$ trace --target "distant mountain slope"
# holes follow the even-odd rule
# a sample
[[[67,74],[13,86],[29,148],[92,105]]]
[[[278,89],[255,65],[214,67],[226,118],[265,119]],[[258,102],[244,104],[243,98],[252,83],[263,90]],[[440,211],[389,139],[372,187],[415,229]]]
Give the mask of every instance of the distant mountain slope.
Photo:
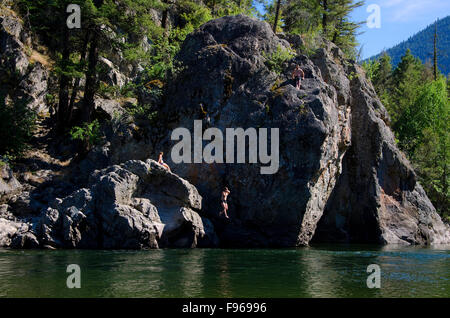
[[[408,48],[410,49],[413,55],[419,58],[424,63],[428,60],[432,61],[433,57],[433,41],[435,24],[434,23],[412,36],[408,39],[385,51],[391,57],[394,66],[398,64]],[[441,72],[446,75],[450,73],[450,16],[437,21],[438,46],[438,66]],[[371,59],[378,58],[383,52],[370,58]]]

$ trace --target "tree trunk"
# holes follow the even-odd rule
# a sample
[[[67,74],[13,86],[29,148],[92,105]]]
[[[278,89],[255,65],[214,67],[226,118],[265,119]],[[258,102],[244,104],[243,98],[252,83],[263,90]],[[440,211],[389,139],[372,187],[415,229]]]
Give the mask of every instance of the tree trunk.
[[[91,118],[95,105],[94,100],[97,89],[97,79],[96,68],[98,60],[98,36],[93,34],[90,45],[88,60],[88,69],[86,73],[86,80],[84,96],[83,103],[83,107],[82,120],[85,122],[90,122]]]
[[[80,83],[81,79],[77,78],[74,84],[68,109],[68,123],[72,122],[73,109],[76,97],[77,97],[78,90]],[[82,64],[86,61],[87,47],[88,45],[90,32],[88,31],[87,31],[84,39],[83,46],[81,51],[80,64]]]
[[[281,4],[281,0],[277,0],[276,10],[275,15],[275,20],[273,26],[273,32],[276,33],[277,24],[279,19],[280,9]]]
[[[83,108],[81,117],[83,122],[90,122],[95,106],[95,93],[97,92],[97,88],[98,84],[96,67],[97,67],[99,51],[98,47],[100,34],[95,34],[102,32],[94,26],[91,32],[92,34],[89,51],[88,60],[88,68],[86,72],[86,79],[83,102]],[[103,0],[94,0],[94,5],[99,9],[103,4]]]
[[[64,23],[61,42],[63,46],[61,64],[62,72],[60,76],[59,97],[59,101],[57,113],[57,130],[62,131],[67,125],[67,114],[69,98],[69,86],[70,78],[65,74],[63,73],[67,71],[67,64],[69,60],[70,56],[69,41],[69,34],[68,29]]]
[[[339,30],[341,29],[343,21],[341,20],[338,21],[340,22],[336,25],[333,35],[332,42],[337,45],[337,41],[339,34]]]
[[[322,27],[324,36],[328,35],[327,34],[327,25],[328,21],[327,20],[328,8],[328,4],[327,0],[323,0],[322,3],[323,10],[322,19]]]
[[[338,32],[336,30],[333,35],[332,43],[333,42],[334,44],[338,44],[336,43],[337,41]]]
[[[161,27],[167,32],[168,22],[169,7],[168,7],[163,11],[162,16],[161,23]],[[163,0],[162,2],[165,4],[169,5],[169,0]]]

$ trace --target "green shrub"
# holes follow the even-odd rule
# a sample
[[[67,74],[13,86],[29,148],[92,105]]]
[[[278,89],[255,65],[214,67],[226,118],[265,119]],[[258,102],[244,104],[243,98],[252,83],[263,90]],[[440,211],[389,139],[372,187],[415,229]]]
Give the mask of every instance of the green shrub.
[[[73,127],[70,131],[70,135],[72,140],[78,140],[82,141],[85,145],[87,150],[90,150],[94,146],[99,144],[102,138],[100,127],[98,120],[96,120],[90,123],[84,123],[82,127],[78,126]]]
[[[270,70],[278,74],[281,74],[283,70],[283,63],[291,59],[295,56],[295,54],[292,50],[288,49],[285,49],[279,45],[275,51],[271,54],[267,54],[263,51],[263,55],[266,59],[265,64],[269,69]]]
[[[131,82],[130,82],[126,84],[120,89],[120,96],[125,97],[132,98],[136,97],[137,86],[135,83]]]
[[[120,88],[117,86],[113,85],[109,85],[103,82],[101,82],[99,83],[98,94],[102,97],[107,99],[109,98],[113,98],[119,96],[120,92]]]
[[[307,56],[311,56],[315,54],[316,50],[323,46],[323,40],[321,36],[320,35],[318,30],[313,30],[315,31],[307,32],[302,34],[303,44],[301,48],[301,52]]]
[[[146,105],[134,104],[126,109],[129,115],[133,117],[137,124],[144,123],[154,124],[157,119],[158,112],[156,110],[155,111],[151,105],[147,104]]]
[[[0,101],[0,155],[9,161],[13,161],[21,157],[23,154],[29,147],[28,143],[32,135],[35,125],[36,113],[27,107],[27,102],[23,100],[14,102],[10,104],[5,103],[5,98],[1,96]]]

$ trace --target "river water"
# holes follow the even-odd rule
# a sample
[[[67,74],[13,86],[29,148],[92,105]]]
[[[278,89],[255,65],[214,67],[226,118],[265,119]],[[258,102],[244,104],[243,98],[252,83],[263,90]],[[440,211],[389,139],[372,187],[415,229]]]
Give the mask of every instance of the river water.
[[[320,246],[292,249],[171,249],[140,251],[50,250],[14,250],[0,249],[0,297],[450,297],[450,246],[433,248],[407,247],[386,247],[346,245]],[[66,271],[69,264],[80,265],[81,289],[67,289],[66,281],[69,275]],[[366,282],[368,276],[367,267],[371,264],[378,264],[381,270],[381,288],[368,289]]]

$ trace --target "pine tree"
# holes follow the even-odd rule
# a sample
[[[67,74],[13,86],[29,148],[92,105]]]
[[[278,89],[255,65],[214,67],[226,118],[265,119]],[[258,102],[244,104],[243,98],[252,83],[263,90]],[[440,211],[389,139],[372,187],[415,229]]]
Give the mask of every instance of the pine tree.
[[[273,31],[275,34],[277,30],[277,26],[280,16],[280,14],[281,0],[276,0],[276,8],[274,21],[273,26]]]
[[[283,18],[282,12],[284,11],[283,8],[285,4],[284,1],[278,0],[272,0],[268,1],[264,1],[263,3],[264,7],[264,14],[262,17],[264,20],[272,26],[272,29],[275,33],[281,30],[283,26],[280,23]]]
[[[71,65],[70,56],[71,50],[70,46],[69,31],[66,25],[65,14],[61,14],[62,20],[58,23],[60,30],[62,52],[61,59],[59,65],[60,69],[59,86],[59,102],[57,112],[57,116],[58,130],[61,131],[66,127],[68,119],[69,95],[69,87],[71,76],[69,69]],[[65,12],[66,7],[69,3],[65,1],[61,1],[58,9],[62,12],[61,13]]]
[[[322,24],[321,22],[323,34],[326,38],[327,37],[328,29],[328,18],[332,11],[332,9],[330,5],[329,4],[329,0],[319,0],[319,5],[321,6],[322,22]]]
[[[328,22],[328,39],[337,45],[348,55],[353,58],[356,58],[356,54],[355,47],[357,46],[356,35],[361,22],[357,23],[350,20],[350,14],[354,9],[363,5],[364,1],[359,1],[355,2],[352,0],[335,0],[328,4],[330,9],[327,15]],[[327,36],[327,29],[324,28],[325,36]]]
[[[321,24],[320,20],[321,18],[319,2],[316,0],[287,0],[284,6],[283,12],[284,26],[284,30],[285,32],[297,34],[312,33],[319,29]]]
[[[67,127],[69,115],[69,94],[71,79],[77,72],[76,68],[70,56],[77,50],[72,44],[73,36],[73,32],[69,31],[66,24],[67,15],[66,8],[70,3],[81,4],[85,1],[79,0],[70,1],[66,0],[39,0],[35,1],[31,0],[20,0],[17,4],[19,12],[26,13],[29,26],[34,34],[38,35],[54,54],[53,58],[56,60],[55,71],[59,79],[59,88],[57,89],[58,101],[58,106],[56,110],[57,121],[58,123],[57,127],[59,131]]]
[[[424,68],[422,63],[412,55],[410,50],[407,50],[405,54],[402,58],[396,69],[394,70],[392,78],[392,88],[391,101],[388,109],[391,114],[391,117],[395,128],[396,123],[403,113],[413,102],[418,94],[419,88],[422,83],[421,76]]]
[[[85,82],[81,115],[82,121],[90,122],[95,105],[95,96],[99,88],[98,77],[98,62],[101,55],[108,57],[109,52],[116,50],[121,50],[126,58],[139,59],[141,54],[139,44],[144,35],[151,37],[151,33],[161,34],[151,16],[149,10],[153,8],[163,8],[164,4],[158,0],[123,0],[119,1],[107,0],[79,0],[83,14],[83,29],[72,37],[67,37],[67,41],[72,40],[75,51],[79,52],[79,68],[84,69]],[[65,128],[72,117],[72,112],[79,87],[80,79],[79,75],[70,74],[69,79],[71,83],[74,76],[75,79],[70,100],[66,98],[60,98],[61,109],[64,115],[59,117],[59,121]],[[65,82],[60,80],[60,91],[63,89]],[[64,55],[62,60],[67,61],[71,59]],[[128,39],[124,44],[122,39]]]
[[[378,60],[379,64],[378,68],[375,70],[373,78],[373,83],[379,96],[383,95],[389,91],[391,84],[392,68],[391,59],[388,54],[384,54]]]
[[[205,0],[203,2],[206,7],[210,9],[213,17],[219,17],[227,15],[235,15],[241,13],[249,15],[252,15],[254,11],[253,1],[249,0]]]
[[[357,31],[361,23],[352,22],[349,15],[354,9],[363,5],[363,1],[343,0],[291,0],[286,1],[284,13],[285,31],[303,34],[313,32],[321,27],[322,36],[338,45],[349,57],[356,59],[356,49],[357,43],[356,39]]]

